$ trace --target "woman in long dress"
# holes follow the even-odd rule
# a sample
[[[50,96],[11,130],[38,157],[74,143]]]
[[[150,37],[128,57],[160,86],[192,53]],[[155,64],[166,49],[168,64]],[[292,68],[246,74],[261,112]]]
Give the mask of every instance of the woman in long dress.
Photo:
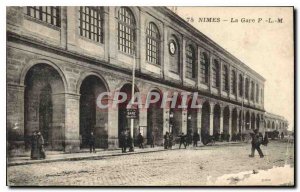
[[[32,136],[31,137],[31,159],[38,159],[39,157],[39,153],[37,139],[38,141],[38,136],[36,131],[34,131]]]

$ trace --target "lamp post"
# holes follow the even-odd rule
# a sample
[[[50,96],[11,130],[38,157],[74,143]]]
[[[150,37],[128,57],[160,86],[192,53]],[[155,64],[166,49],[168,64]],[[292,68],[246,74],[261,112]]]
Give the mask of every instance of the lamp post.
[[[131,98],[131,106],[133,106],[134,102],[134,96],[135,90],[134,92],[135,84],[135,76],[136,60],[136,50],[134,45],[133,52],[133,60],[132,77],[132,81]],[[130,136],[132,139],[131,143],[132,141],[130,148],[129,147],[129,152],[134,152],[134,132],[133,134],[134,130],[134,118],[131,118],[131,119]]]

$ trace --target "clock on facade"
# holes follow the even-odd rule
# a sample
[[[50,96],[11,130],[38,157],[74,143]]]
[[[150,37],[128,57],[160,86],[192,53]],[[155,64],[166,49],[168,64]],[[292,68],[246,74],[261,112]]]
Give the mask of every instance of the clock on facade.
[[[176,47],[174,42],[170,42],[169,45],[169,50],[172,55],[174,55],[176,50]]]

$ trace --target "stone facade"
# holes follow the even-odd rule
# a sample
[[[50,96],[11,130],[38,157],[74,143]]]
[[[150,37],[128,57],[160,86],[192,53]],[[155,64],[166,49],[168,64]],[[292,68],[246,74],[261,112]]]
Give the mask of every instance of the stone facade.
[[[265,114],[264,127],[266,132],[278,131],[280,135],[282,132],[286,135],[287,134],[288,122],[284,117],[274,114],[266,112]]]
[[[171,11],[163,7],[126,7],[133,15],[135,22],[135,57],[131,54],[120,51],[118,47],[118,12],[121,7],[105,7],[101,9],[103,34],[103,42],[96,42],[79,34],[79,7],[60,7],[58,12],[60,25],[56,26],[32,17],[27,14],[27,7],[7,7],[7,120],[8,142],[9,151],[12,155],[28,149],[31,131],[47,128],[45,132],[48,148],[54,150],[64,150],[68,152],[78,151],[85,144],[87,131],[94,130],[98,139],[97,146],[103,148],[117,148],[119,135],[124,126],[119,123],[123,119],[121,109],[108,109],[104,111],[100,111],[92,104],[99,93],[106,91],[112,92],[122,91],[131,86],[133,62],[136,62],[136,68],[135,89],[145,95],[153,90],[160,93],[168,91],[177,91],[198,92],[198,104],[202,107],[197,111],[192,112],[187,109],[174,112],[174,117],[170,119],[170,108],[163,108],[160,112],[156,112],[160,117],[149,115],[149,110],[140,110],[139,119],[134,121],[135,135],[142,130],[144,135],[149,135],[149,130],[158,133],[157,138],[163,139],[161,134],[170,130],[170,124],[180,132],[188,132],[188,126],[200,133],[204,130],[213,135],[214,131],[225,132],[231,134],[240,132],[246,129],[262,128],[265,120],[264,99],[264,85],[265,79]],[[158,57],[160,63],[154,64],[148,61],[146,56],[147,44],[147,27],[151,21],[157,26],[160,39]],[[191,46],[195,51],[194,62],[195,78],[188,78],[186,63],[186,46]],[[201,58],[203,51],[208,57],[209,63],[208,74],[208,82],[203,83],[200,78],[201,68]],[[219,87],[213,86],[212,67],[213,62],[217,62],[219,71],[217,78],[219,82]],[[176,42],[176,58],[170,53],[169,46],[171,41]],[[227,68],[227,86],[222,76],[224,68]],[[178,72],[173,71],[174,61],[178,66]],[[248,97],[244,95],[247,86]],[[152,123],[159,120],[160,124]],[[110,97],[107,102],[113,102]],[[232,84],[231,78],[235,79]]]

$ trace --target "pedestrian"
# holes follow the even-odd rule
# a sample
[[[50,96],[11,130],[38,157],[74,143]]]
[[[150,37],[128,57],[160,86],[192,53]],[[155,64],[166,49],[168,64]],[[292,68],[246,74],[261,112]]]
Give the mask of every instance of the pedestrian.
[[[89,139],[90,153],[93,153],[91,152],[96,153],[95,146],[95,137],[93,132],[91,132],[90,135]]]
[[[126,153],[126,146],[127,148],[126,139],[126,132],[124,129],[121,133],[120,138],[120,144],[122,151],[122,153]]]
[[[281,133],[281,137],[282,141],[284,139],[284,135],[282,131]]]
[[[200,137],[198,133],[196,132],[194,132],[193,137],[193,147],[197,147],[197,143],[200,139]]]
[[[190,130],[187,134],[186,141],[188,147],[192,142],[192,137],[193,139],[192,134],[192,133]]]
[[[143,150],[144,146],[143,145],[144,139],[141,133],[139,133],[137,139],[137,141],[140,149],[141,147]]]
[[[168,149],[169,143],[169,132],[166,132],[165,136],[164,134],[164,149]]]
[[[240,141],[241,139],[241,134],[242,133],[238,132],[236,138],[237,141]]]
[[[126,142],[128,149],[129,147],[129,152],[133,152],[134,151],[133,146],[133,138],[131,137],[131,133],[129,129],[127,129],[126,136]]]
[[[187,145],[186,140],[186,135],[184,135],[183,131],[179,137],[180,137],[180,143],[179,148],[180,150],[182,143],[184,146],[185,148],[185,150]]]
[[[251,151],[251,155],[248,156],[250,157],[254,157],[255,150],[257,150],[260,156],[260,158],[263,158],[264,156],[262,150],[261,151],[260,146],[263,142],[263,135],[260,133],[259,133],[258,129],[255,129],[253,134],[252,132],[251,134],[252,140],[251,145],[252,143]]]
[[[44,146],[44,139],[40,131],[38,131],[37,134],[37,139],[38,155],[38,159],[45,159],[46,157]]]
[[[172,149],[173,143],[173,135],[171,132],[169,135],[168,144],[168,148],[171,149]]]
[[[268,134],[266,132],[263,140],[262,145],[267,146],[269,142],[268,138]]]
[[[150,147],[153,148],[154,148],[154,144],[155,140],[154,133],[152,132],[150,137],[150,141],[149,144],[150,142]]]
[[[39,152],[37,144],[38,139],[37,132],[38,131],[34,131],[31,137],[31,142],[30,140],[31,144],[31,159],[38,159],[39,155],[38,156]]]

